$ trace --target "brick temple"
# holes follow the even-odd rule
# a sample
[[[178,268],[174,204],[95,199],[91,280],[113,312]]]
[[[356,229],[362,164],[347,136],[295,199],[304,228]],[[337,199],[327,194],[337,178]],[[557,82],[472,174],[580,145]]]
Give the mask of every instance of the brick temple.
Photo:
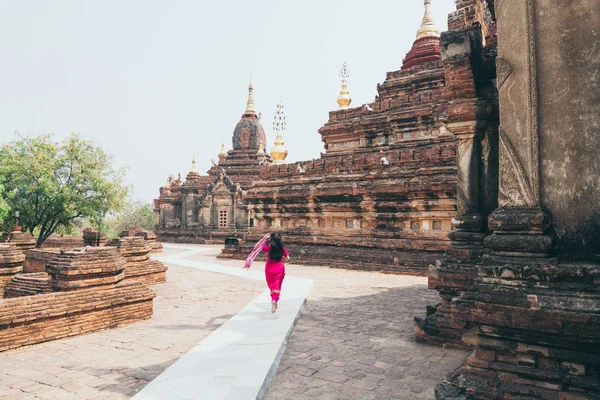
[[[226,237],[233,236],[243,239],[240,248],[224,250],[223,257],[243,258],[254,241],[269,231],[281,231],[296,262],[350,268],[367,268],[398,273],[425,274],[428,265],[443,257],[450,244],[448,237],[457,208],[457,135],[471,135],[476,128],[485,130],[490,119],[492,136],[497,122],[493,105],[477,103],[482,97],[494,95],[475,93],[475,79],[486,80],[487,69],[474,71],[479,65],[453,65],[450,69],[441,59],[440,34],[433,21],[426,0],[424,16],[412,47],[407,54],[400,69],[388,73],[384,82],[377,85],[378,96],[371,103],[350,109],[351,101],[343,71],[338,110],[330,112],[329,119],[319,130],[325,149],[319,159],[283,164],[281,132],[274,126],[278,135],[275,151],[267,152],[264,130],[256,113],[250,85],[247,107],[233,133],[233,150],[219,153],[219,161],[203,176],[196,171],[194,162],[184,181],[170,177],[154,204],[159,216],[158,238],[165,241],[222,243]],[[455,97],[469,97],[469,101],[458,105],[451,104]]]

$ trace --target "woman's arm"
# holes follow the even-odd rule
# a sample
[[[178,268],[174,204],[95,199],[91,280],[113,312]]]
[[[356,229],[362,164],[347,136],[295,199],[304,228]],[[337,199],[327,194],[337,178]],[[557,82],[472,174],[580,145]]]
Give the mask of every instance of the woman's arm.
[[[284,246],[283,251],[283,261],[289,261],[290,259],[289,254],[286,248]]]

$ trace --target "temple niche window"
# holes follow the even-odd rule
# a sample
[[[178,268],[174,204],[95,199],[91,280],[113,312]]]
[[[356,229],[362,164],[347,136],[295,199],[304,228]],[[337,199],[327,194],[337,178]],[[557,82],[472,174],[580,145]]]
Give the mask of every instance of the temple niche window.
[[[443,222],[434,220],[432,223],[432,229],[435,230],[442,230],[442,223]]]
[[[219,218],[218,220],[219,228],[226,228],[228,225],[228,215],[227,210],[220,210],[219,213]]]
[[[411,221],[411,223],[410,225],[412,230],[420,230],[421,226],[420,221]]]
[[[354,221],[352,220],[346,220],[346,228],[353,228],[354,226]]]

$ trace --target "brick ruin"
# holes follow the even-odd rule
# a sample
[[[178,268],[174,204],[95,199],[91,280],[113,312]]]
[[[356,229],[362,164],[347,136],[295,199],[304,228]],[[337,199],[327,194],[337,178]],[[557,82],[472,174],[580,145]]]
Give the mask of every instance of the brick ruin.
[[[122,236],[107,243],[107,246],[116,247],[121,255],[127,262],[124,271],[124,279],[137,281],[149,285],[165,282],[167,267],[160,261],[150,259],[150,255],[153,250],[150,244],[141,236]],[[125,234],[130,234],[126,230]]]
[[[459,52],[460,44],[478,37],[485,43],[482,54],[487,58],[485,47],[496,46],[495,74],[499,108],[498,151],[499,156],[497,205],[491,214],[482,213],[482,203],[463,202],[458,196],[458,213],[447,257],[430,269],[429,285],[440,292],[442,303],[428,308],[427,319],[415,318],[416,340],[473,348],[465,363],[436,388],[436,399],[536,399],[579,400],[600,398],[600,204],[600,184],[594,179],[600,176],[599,147],[600,106],[597,95],[600,91],[600,83],[595,77],[599,68],[598,60],[588,55],[600,46],[600,38],[597,32],[590,34],[589,27],[600,26],[600,14],[594,1],[554,2],[547,0],[499,1],[457,0],[457,12],[449,15],[449,30],[441,38],[442,56],[473,58],[474,50]],[[459,189],[475,197],[486,187],[472,174],[486,164],[458,162]],[[484,147],[480,134],[473,137],[464,154],[472,157]],[[459,144],[459,160],[464,157]]]
[[[319,131],[326,150],[318,159],[290,164],[271,164],[261,144],[263,130],[253,111],[245,113],[234,132],[233,150],[219,154],[219,162],[210,169],[207,176],[200,176],[193,168],[183,183],[171,177],[154,202],[160,221],[157,233],[160,240],[205,243],[231,236],[241,238],[241,246],[226,248],[220,257],[243,258],[254,243],[265,231],[280,230],[296,262],[337,267],[380,270],[386,272],[424,275],[428,265],[443,257],[450,244],[448,237],[457,207],[457,181],[465,178],[457,175],[457,139],[480,133],[490,145],[478,155],[488,164],[493,156],[496,121],[493,90],[476,94],[474,81],[482,80],[481,88],[489,85],[490,61],[480,54],[476,64],[447,65],[442,56],[438,32],[427,9],[417,37],[400,70],[388,73],[384,82],[378,85],[378,97],[369,104],[330,112],[329,120]],[[494,181],[488,171],[481,171],[480,178],[484,183]],[[483,201],[487,210],[496,207]],[[457,102],[458,97],[469,101]]]
[[[163,251],[163,247],[162,243],[158,242],[156,235],[154,232],[137,227],[122,231],[119,235],[119,237],[126,237],[130,236],[141,237],[151,249],[150,252],[153,253],[160,253]]]
[[[25,260],[25,257],[24,253],[7,244],[0,244],[0,298],[4,296],[4,289],[7,283],[16,275],[23,271],[23,264]]]
[[[135,281],[127,282],[123,280],[127,262],[114,247],[88,247],[76,249],[51,251],[45,250],[31,250],[45,253],[47,262],[47,273],[41,272],[18,274],[6,285],[5,295],[10,294],[10,298],[0,299],[0,351],[17,348],[23,346],[109,328],[150,318],[152,314],[152,301],[155,295],[146,285]],[[20,251],[8,245],[0,245],[0,271],[17,273],[25,256]]]
[[[39,249],[35,248],[35,238],[26,233],[14,232],[5,236],[4,243],[0,243],[0,351],[74,335],[87,333],[149,318],[152,314],[152,301],[155,295],[148,286],[166,281],[166,267],[162,262],[150,259],[150,253],[163,251],[153,232],[137,228],[122,232],[120,238],[108,242],[105,235],[92,228],[84,230],[83,237],[61,236],[52,237]],[[89,247],[81,247],[85,242]]]

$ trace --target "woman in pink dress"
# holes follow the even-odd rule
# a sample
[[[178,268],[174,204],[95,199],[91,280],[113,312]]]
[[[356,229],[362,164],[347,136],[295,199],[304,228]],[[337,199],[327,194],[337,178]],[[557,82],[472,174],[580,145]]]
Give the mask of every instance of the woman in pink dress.
[[[277,305],[280,295],[282,283],[285,275],[285,268],[284,261],[288,261],[290,259],[287,251],[282,242],[281,235],[278,233],[274,233],[266,235],[257,245],[258,247],[263,242],[261,250],[267,253],[267,259],[265,267],[265,273],[267,284],[269,288],[272,301],[271,312],[275,313],[277,309]],[[252,262],[251,256],[246,261],[244,268],[248,268]]]

